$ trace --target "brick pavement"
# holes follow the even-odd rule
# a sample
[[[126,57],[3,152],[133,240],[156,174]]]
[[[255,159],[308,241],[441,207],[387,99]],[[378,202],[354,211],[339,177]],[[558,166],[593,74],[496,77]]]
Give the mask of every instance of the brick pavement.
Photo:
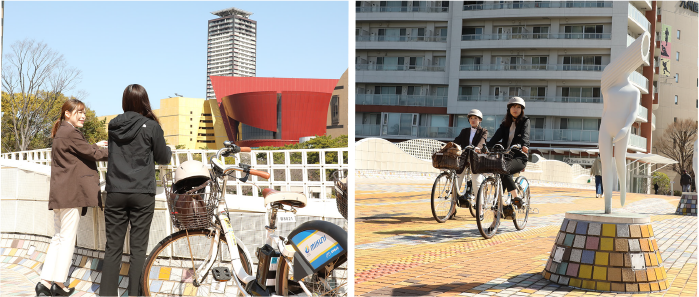
[[[532,206],[539,209],[539,214],[531,214],[526,229],[517,232],[511,221],[507,220],[502,223],[497,235],[485,241],[478,232],[475,221],[466,209],[460,209],[456,218],[440,225],[432,217],[429,201],[432,179],[376,179],[358,178],[356,188],[355,255],[355,294],[367,296],[389,295],[400,296],[434,295],[445,296],[578,296],[585,295],[608,296],[633,296],[628,294],[600,293],[575,289],[550,282],[540,275],[550,254],[557,233],[566,211],[604,209],[604,199],[595,199],[593,190],[532,187]],[[697,296],[697,262],[696,217],[673,215],[680,197],[628,194],[625,207],[621,208],[616,194],[613,201],[614,211],[624,211],[651,215],[651,219],[671,285],[668,291],[650,296]]]

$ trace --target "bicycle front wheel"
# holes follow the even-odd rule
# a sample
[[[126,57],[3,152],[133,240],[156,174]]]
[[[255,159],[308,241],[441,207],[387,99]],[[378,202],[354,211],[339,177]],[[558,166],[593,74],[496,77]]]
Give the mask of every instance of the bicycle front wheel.
[[[484,238],[488,239],[494,236],[499,226],[502,213],[502,205],[499,201],[501,197],[498,192],[498,188],[494,179],[492,178],[488,178],[481,184],[476,201],[476,220],[479,231]]]
[[[329,272],[324,269],[318,272],[308,276],[301,280],[311,294],[311,296],[347,296],[348,290],[347,256],[346,254],[339,258],[332,263],[333,269]],[[287,261],[280,257],[277,272],[279,275],[276,282],[276,294],[283,296],[304,296],[308,295],[303,290],[297,281],[289,280],[290,273]]]
[[[431,195],[431,208],[433,216],[437,222],[442,223],[446,222],[453,213],[455,205],[455,187],[451,175],[447,172],[442,172],[436,179],[433,185]]]
[[[143,267],[144,271],[140,282],[142,296],[170,296],[175,295],[206,296],[226,296],[237,290],[233,280],[226,282],[220,282],[213,280],[212,274],[208,272],[201,284],[195,284],[193,279],[194,271],[203,264],[205,259],[211,252],[212,245],[218,245],[218,252],[213,267],[228,267],[235,278],[228,245],[225,238],[222,234],[216,243],[209,229],[198,229],[186,231],[182,230],[170,235],[157,244],[148,256]],[[243,267],[248,274],[252,275],[252,267],[241,248],[237,247]]]
[[[524,229],[527,223],[530,206],[530,189],[528,181],[524,177],[520,176],[515,180],[515,184],[520,185],[523,178],[527,186],[526,189],[522,194],[521,199],[522,197],[522,205],[519,207],[513,204],[514,210],[514,217],[513,221],[516,229],[520,230]]]

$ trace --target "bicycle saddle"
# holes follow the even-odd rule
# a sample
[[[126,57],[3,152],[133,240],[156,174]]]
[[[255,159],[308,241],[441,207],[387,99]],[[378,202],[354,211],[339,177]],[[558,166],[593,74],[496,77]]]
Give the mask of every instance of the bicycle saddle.
[[[266,188],[262,191],[262,195],[265,200],[265,204],[279,203],[287,205],[298,208],[302,208],[306,206],[307,202],[307,199],[305,195],[301,193],[277,191],[271,188]]]

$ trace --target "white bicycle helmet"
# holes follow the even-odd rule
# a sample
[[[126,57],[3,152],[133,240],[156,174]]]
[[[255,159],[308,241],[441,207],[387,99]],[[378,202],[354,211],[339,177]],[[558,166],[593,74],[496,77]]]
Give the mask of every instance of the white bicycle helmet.
[[[201,185],[210,179],[210,174],[206,165],[199,161],[191,160],[182,163],[176,168],[173,189],[175,193],[183,193]]]
[[[476,116],[481,119],[482,122],[483,118],[481,111],[477,109],[472,109],[467,115],[467,117],[469,117],[473,115]]]
[[[513,104],[517,104],[521,105],[524,110],[525,106],[525,102],[523,98],[515,96],[516,97],[513,97],[509,100],[508,105],[509,106]]]

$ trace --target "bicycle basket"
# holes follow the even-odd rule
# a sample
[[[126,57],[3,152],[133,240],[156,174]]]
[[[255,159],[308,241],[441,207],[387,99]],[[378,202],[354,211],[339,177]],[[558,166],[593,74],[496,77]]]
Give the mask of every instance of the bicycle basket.
[[[514,157],[510,154],[500,153],[482,154],[478,154],[474,152],[470,154],[470,159],[471,169],[472,173],[477,174],[485,173],[504,174],[510,174],[509,170],[511,161]]]
[[[459,159],[461,154],[461,150],[452,142],[448,142],[443,148],[438,151],[433,153],[432,158],[432,164],[434,168],[441,169],[451,169],[458,170],[461,164]]]
[[[200,185],[194,187],[190,190],[185,192],[173,190],[174,180],[174,172],[169,172],[162,175],[163,184],[171,220],[174,227],[178,229],[192,229],[207,228],[213,225],[212,219],[217,205],[217,190],[206,190],[216,186],[209,180]]]
[[[336,194],[336,198],[337,208],[341,215],[346,219],[348,215],[348,206],[347,199],[348,201],[347,192],[347,178],[343,176],[343,172],[340,170],[336,170],[338,171],[333,172],[332,176],[334,181],[334,190]]]

